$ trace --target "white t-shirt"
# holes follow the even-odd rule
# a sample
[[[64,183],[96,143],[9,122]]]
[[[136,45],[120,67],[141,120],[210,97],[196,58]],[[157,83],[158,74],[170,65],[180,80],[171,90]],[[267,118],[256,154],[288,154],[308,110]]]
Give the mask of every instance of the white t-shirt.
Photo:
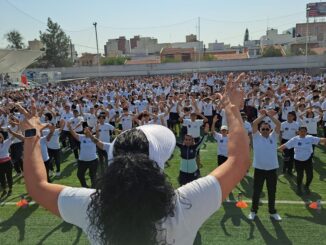
[[[287,121],[283,122],[281,124],[282,139],[288,140],[296,136],[296,134],[299,129],[299,123],[295,121],[294,121],[291,123],[290,123]]]
[[[96,115],[94,114],[89,113],[85,113],[84,116],[84,120],[88,121],[87,122],[87,125],[92,128],[95,128],[96,127],[97,119]]]
[[[92,161],[96,159],[97,159],[96,148],[96,144],[89,138],[82,134],[79,134],[80,148],[79,160],[84,161]]]
[[[61,132],[61,130],[59,129],[55,129],[55,130],[52,135],[49,141],[46,142],[48,149],[56,150],[60,149],[60,144],[59,140]],[[47,135],[51,132],[48,130],[44,130],[43,133],[45,136],[49,136]]]
[[[132,128],[132,124],[133,120],[131,119],[133,119],[131,115],[126,115],[128,116],[122,115],[121,120],[122,129],[123,131],[128,130]]]
[[[247,134],[251,134],[252,132],[252,128],[251,124],[247,121],[244,121],[243,125],[245,130],[246,130]]]
[[[253,150],[254,152],[253,167],[259,169],[264,170],[268,170],[277,169],[279,166],[277,155],[277,140],[278,136],[275,132],[274,129],[267,138],[263,137],[259,131],[253,134]]]
[[[301,161],[305,161],[309,159],[310,158],[312,153],[313,153],[313,149],[312,145],[318,145],[320,141],[320,138],[309,135],[305,136],[307,137],[302,138],[299,136],[294,137],[288,141],[285,145],[288,149],[293,148],[294,148],[294,159]]]
[[[320,120],[320,116],[318,114],[316,117],[310,118],[303,117],[302,121],[301,119],[301,124],[307,127],[307,130],[308,134],[312,134],[317,135],[317,125]]]
[[[48,153],[46,136],[42,136],[40,139],[41,152],[43,161],[45,162],[49,160],[49,156]]]
[[[203,124],[203,120],[202,119],[198,119],[194,121],[191,121],[191,119],[184,119],[184,125],[187,126],[187,134],[193,136],[191,137],[196,138],[200,137],[200,128]]]
[[[60,117],[60,120],[64,120],[65,121],[65,124],[63,130],[65,131],[69,131],[68,126],[67,128],[67,124],[66,122],[68,122],[72,117],[73,119],[73,113],[71,112],[65,113],[67,112],[63,112]]]
[[[323,121],[326,121],[326,100],[322,103],[321,108],[323,111]]]
[[[176,197],[175,204],[175,212],[174,216],[168,216],[164,221],[157,224],[158,235],[159,239],[165,240],[169,244],[188,245],[193,244],[197,231],[210,216],[220,208],[222,200],[222,196],[221,187],[215,177],[211,176],[207,176],[196,180],[175,190]],[[90,195],[94,193],[95,189],[78,188],[66,187],[61,192],[58,199],[58,207],[60,214],[64,221],[75,225],[81,228],[87,235],[91,244],[99,244],[98,242],[92,239],[89,228],[90,223],[88,219],[87,212],[88,207],[91,201]]]
[[[0,158],[5,158],[9,157],[9,149],[12,143],[12,141],[10,138],[5,140],[4,139],[3,143],[0,143]]]
[[[102,126],[100,123],[99,128],[99,140],[101,140],[103,142],[109,143],[110,141],[110,131],[113,131],[115,129],[112,125],[108,123],[104,123]]]
[[[84,121],[83,117],[79,116],[78,117],[74,117],[70,119],[71,125],[75,132],[82,132],[83,130],[82,122]],[[79,124],[80,124],[77,128],[75,127]]]
[[[228,138],[227,136],[223,137],[223,135],[219,133],[214,132],[216,133],[214,133],[214,138],[217,142],[218,143],[218,147],[217,152],[218,150],[218,155],[222,155],[223,156],[228,157],[228,147],[227,149],[228,142]]]

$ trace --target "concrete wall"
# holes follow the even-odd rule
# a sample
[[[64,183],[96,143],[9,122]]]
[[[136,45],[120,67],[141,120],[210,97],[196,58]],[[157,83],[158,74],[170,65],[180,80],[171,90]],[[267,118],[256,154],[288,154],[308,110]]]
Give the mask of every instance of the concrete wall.
[[[298,56],[284,57],[262,58],[242,60],[215,61],[205,62],[166,63],[164,64],[140,65],[130,65],[91,67],[52,68],[47,70],[43,69],[30,69],[37,72],[43,71],[58,71],[62,73],[62,79],[86,77],[109,76],[140,75],[171,74],[199,71],[238,71],[261,70],[295,69],[296,68],[306,68],[310,69],[315,68],[326,68],[326,55],[322,56]]]

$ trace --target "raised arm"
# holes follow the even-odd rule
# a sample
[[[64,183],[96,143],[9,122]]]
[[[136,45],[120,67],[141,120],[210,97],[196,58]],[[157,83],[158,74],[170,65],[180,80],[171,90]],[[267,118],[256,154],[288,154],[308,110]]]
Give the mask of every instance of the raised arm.
[[[277,112],[273,110],[269,110],[268,112],[267,110],[267,116],[270,117],[270,118],[275,125],[275,129],[274,129],[277,134],[280,134],[281,128],[281,122],[273,116],[277,114]]]
[[[7,128],[8,132],[15,137],[22,141],[24,141],[24,136],[23,135],[13,131],[8,127]]]
[[[259,111],[260,115],[260,116],[253,121],[252,130],[253,132],[251,133],[255,134],[258,130],[258,127],[259,123],[263,121],[263,120],[266,116],[267,114],[266,110],[261,110]]]
[[[24,153],[23,158],[24,174],[24,178],[26,186],[27,191],[32,198],[38,203],[45,208],[54,214],[60,216],[58,208],[58,198],[60,193],[65,186],[55,184],[51,184],[47,182],[47,176],[45,166],[42,157],[40,143],[40,133],[44,126],[40,123],[39,119],[36,114],[35,105],[35,103],[32,99],[32,112],[35,111],[35,113],[29,113],[24,109],[22,107],[18,108],[25,116],[25,118],[21,125],[22,130],[32,129],[32,128],[36,129],[37,135],[32,137],[25,138],[24,143]]]
[[[79,136],[72,128],[71,123],[69,122],[67,122],[67,126],[70,132],[74,138],[78,141],[80,141]]]
[[[225,110],[228,121],[229,132],[228,137],[228,160],[222,165],[209,174],[217,178],[220,184],[222,192],[222,198],[225,199],[237,184],[241,181],[250,165],[249,150],[249,144],[246,132],[243,126],[243,122],[241,116],[240,111],[243,107],[244,99],[244,93],[240,84],[245,75],[243,72],[234,82],[232,73],[228,78],[228,82],[223,96],[219,94],[218,95]]]

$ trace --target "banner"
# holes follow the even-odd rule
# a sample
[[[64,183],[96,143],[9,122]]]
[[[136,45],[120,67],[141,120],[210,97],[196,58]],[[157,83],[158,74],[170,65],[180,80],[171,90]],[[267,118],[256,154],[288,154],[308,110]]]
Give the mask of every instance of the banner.
[[[307,17],[325,17],[326,15],[326,2],[318,2],[316,3],[311,3],[307,4]]]

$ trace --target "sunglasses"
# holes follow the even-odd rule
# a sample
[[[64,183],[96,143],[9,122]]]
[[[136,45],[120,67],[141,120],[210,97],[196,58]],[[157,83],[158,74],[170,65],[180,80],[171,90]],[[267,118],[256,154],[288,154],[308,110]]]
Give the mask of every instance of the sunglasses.
[[[270,129],[268,128],[261,128],[261,131],[270,131]]]

